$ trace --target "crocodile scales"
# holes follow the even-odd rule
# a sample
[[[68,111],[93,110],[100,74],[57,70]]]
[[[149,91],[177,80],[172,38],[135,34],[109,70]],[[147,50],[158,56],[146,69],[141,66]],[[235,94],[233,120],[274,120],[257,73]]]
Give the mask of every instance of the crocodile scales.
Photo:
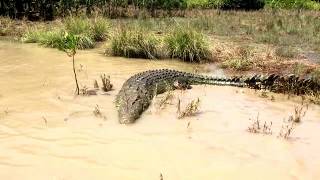
[[[115,102],[118,109],[119,121],[122,124],[128,124],[133,123],[139,118],[143,111],[147,109],[155,95],[163,93],[169,89],[184,88],[188,88],[192,85],[206,84],[211,85],[246,87],[256,89],[267,89],[274,92],[285,93],[299,94],[314,93],[318,93],[320,89],[320,85],[312,79],[301,79],[295,75],[281,76],[273,74],[267,76],[257,75],[249,77],[234,77],[230,78],[212,77],[195,74],[179,71],[167,69],[159,69],[157,70],[151,70],[139,73],[129,78],[123,85],[116,98]]]

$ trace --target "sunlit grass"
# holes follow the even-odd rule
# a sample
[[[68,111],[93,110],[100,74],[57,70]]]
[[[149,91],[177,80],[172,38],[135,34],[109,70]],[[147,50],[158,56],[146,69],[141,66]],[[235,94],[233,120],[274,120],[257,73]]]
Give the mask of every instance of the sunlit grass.
[[[204,34],[196,32],[195,30],[188,28],[178,28],[174,30],[165,38],[165,44],[168,51],[170,57],[180,59],[184,61],[191,62],[201,62],[210,59],[210,52],[208,43]]]
[[[155,37],[155,36],[151,34],[144,30],[140,29],[131,30],[125,29],[123,29],[119,31],[121,32],[116,33],[112,39],[111,46],[112,50],[112,54],[116,56],[121,56],[129,58],[139,58],[152,59],[157,58],[157,47],[159,43],[159,42]]]

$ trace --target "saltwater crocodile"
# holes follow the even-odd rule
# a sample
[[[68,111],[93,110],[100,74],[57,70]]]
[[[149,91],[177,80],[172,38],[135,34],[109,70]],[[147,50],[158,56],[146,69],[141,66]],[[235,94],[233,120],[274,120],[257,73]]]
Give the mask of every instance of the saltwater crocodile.
[[[154,96],[157,94],[163,93],[169,89],[184,88],[188,88],[192,85],[206,84],[211,85],[246,87],[256,89],[266,89],[275,92],[299,94],[312,93],[318,93],[320,90],[320,84],[311,79],[300,79],[294,75],[282,76],[273,74],[265,76],[259,75],[248,77],[237,77],[227,78],[211,77],[173,70],[167,69],[160,69],[158,70],[151,70],[139,73],[129,78],[123,85],[116,98],[115,102],[118,109],[119,121],[122,124],[127,124],[135,122],[135,120],[139,118],[142,113],[150,104]]]

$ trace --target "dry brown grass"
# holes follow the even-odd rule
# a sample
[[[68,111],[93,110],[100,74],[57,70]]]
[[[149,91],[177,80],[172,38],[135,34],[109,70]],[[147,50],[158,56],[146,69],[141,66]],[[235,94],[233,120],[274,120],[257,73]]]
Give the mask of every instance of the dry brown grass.
[[[318,105],[320,105],[320,94],[310,94],[306,96],[306,99],[311,103]]]
[[[179,97],[178,101],[177,108],[178,119],[181,119],[186,117],[193,116],[199,112],[200,100],[199,98],[193,100],[189,103],[187,105],[182,111],[181,108],[181,101]]]
[[[107,118],[102,112],[100,109],[100,108],[97,104],[94,109],[93,113],[95,117],[102,118],[103,120],[107,120]]]
[[[293,114],[283,120],[280,130],[277,137],[285,139],[289,139],[292,135],[296,127],[302,120],[308,110],[308,104],[307,104],[303,102],[300,104],[295,106]],[[251,133],[258,134],[272,135],[272,121],[262,123],[262,122],[259,117],[259,112],[256,118],[252,120],[252,124],[247,128],[247,131]]]
[[[94,80],[94,85],[92,86],[96,89],[99,89],[99,86],[97,80]]]
[[[278,137],[286,139],[290,139],[289,138],[293,132],[296,126],[296,125],[293,120],[291,115],[287,120],[285,119],[284,118],[283,123],[280,130]]]
[[[113,87],[113,84],[111,84],[110,76],[105,76],[107,75],[104,74],[100,75],[100,76],[102,83],[103,87],[102,85],[102,90],[105,92],[111,91]]]
[[[247,131],[251,133],[261,134],[270,135],[272,134],[272,121],[271,121],[268,123],[265,121],[262,126],[262,124],[261,120],[259,118],[259,112],[257,116],[253,121],[252,124],[248,127]]]
[[[300,52],[293,52],[295,53],[294,57],[289,58],[283,56],[290,56],[289,54],[285,55],[284,54],[280,55],[277,51],[278,47],[260,44],[244,44],[241,42],[234,42],[229,39],[222,39],[218,37],[212,40],[212,51],[214,56],[213,58],[220,66],[230,72],[238,74],[244,71],[252,71],[256,73],[269,73],[284,74],[288,74],[292,73],[297,75],[302,76],[309,74],[313,75],[319,65],[309,61],[303,56],[296,55]],[[289,52],[282,52],[285,53],[291,53]]]
[[[308,110],[309,106],[309,104],[302,103],[301,105],[296,105],[294,109],[294,113],[291,117],[293,118],[290,118],[294,121],[292,122],[299,123],[300,123],[303,117],[305,117],[306,114]]]
[[[14,21],[9,18],[5,17],[0,17],[0,36],[6,36],[10,34],[10,33],[13,29]]]
[[[170,103],[174,97],[174,94],[172,90],[168,90],[162,97],[155,102],[156,106],[157,109],[161,109],[166,108],[164,107],[168,104],[170,104]]]
[[[82,86],[79,91],[80,92],[79,94],[83,96],[89,96],[98,95],[98,88],[89,88],[86,86]]]
[[[298,105],[295,106],[294,110],[294,114],[289,116],[288,118],[283,120],[283,123],[281,127],[280,131],[278,135],[278,137],[286,139],[289,139],[291,136],[293,132],[297,125],[301,122],[303,117],[305,116],[307,111],[308,111],[308,104],[305,104],[303,101],[302,104]]]

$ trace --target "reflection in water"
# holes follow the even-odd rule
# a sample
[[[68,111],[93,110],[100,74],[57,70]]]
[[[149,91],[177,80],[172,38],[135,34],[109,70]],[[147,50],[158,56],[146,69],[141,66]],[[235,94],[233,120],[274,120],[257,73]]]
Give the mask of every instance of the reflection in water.
[[[314,179],[320,179],[319,130],[320,124],[319,120],[320,114],[319,107],[311,105],[306,116],[294,131],[290,140],[277,138],[283,119],[289,116],[298,100],[287,100],[287,96],[275,95],[275,101],[258,97],[256,92],[250,90],[227,87],[196,86],[187,92],[174,91],[175,98],[161,112],[150,107],[134,125],[121,125],[117,123],[117,116],[113,101],[123,82],[134,73],[149,69],[164,68],[192,71],[197,66],[173,61],[152,61],[107,57],[100,54],[100,50],[82,51],[75,57],[79,68],[83,67],[79,73],[81,86],[93,86],[93,79],[98,79],[101,73],[109,74],[116,89],[108,95],[77,97],[73,95],[74,85],[70,60],[64,53],[51,49],[47,49],[36,46],[0,41],[0,170],[1,179],[138,179],[158,179],[161,172],[164,179]],[[186,103],[198,97],[201,101],[200,113],[196,116],[178,120],[176,116],[176,106],[178,96]],[[251,123],[248,119],[255,117],[259,111],[261,121],[273,121],[273,136],[249,134],[246,130]],[[92,112],[97,104],[108,119],[95,117]]]

